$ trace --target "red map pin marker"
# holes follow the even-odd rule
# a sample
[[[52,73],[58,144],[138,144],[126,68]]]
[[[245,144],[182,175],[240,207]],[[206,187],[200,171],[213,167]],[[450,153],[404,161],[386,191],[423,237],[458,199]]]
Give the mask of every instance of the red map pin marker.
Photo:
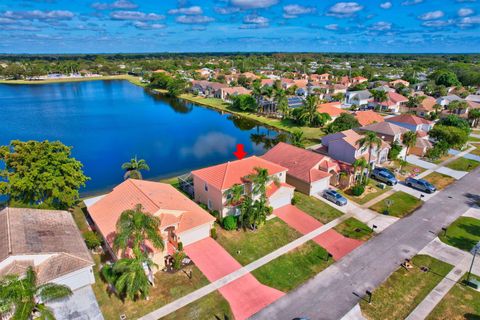
[[[237,144],[237,150],[234,152],[233,153],[239,160],[243,159],[247,154],[244,150],[244,145],[242,144]]]

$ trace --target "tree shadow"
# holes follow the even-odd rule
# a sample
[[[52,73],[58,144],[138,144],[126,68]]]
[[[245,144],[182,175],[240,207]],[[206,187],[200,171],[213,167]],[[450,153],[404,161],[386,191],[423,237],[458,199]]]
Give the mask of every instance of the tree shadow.
[[[469,320],[480,320],[480,315],[468,313],[467,313],[463,315],[464,319]]]
[[[471,193],[466,193],[465,196],[468,199],[467,204],[473,207],[473,206],[477,206],[480,207],[480,195]]]
[[[463,223],[461,224],[459,224],[458,227],[464,230],[468,233],[474,236],[479,237],[480,237],[480,226],[471,224],[467,224]]]
[[[468,251],[469,251],[476,245],[477,241],[475,241],[475,240],[463,237],[449,237],[447,236],[449,243],[454,246],[463,250]]]

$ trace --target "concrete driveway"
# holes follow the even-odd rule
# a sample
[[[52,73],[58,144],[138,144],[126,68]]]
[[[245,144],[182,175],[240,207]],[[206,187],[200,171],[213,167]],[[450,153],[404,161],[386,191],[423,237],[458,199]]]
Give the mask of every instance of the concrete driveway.
[[[242,320],[248,318],[284,295],[283,292],[261,284],[254,276],[248,274],[218,289],[229,303],[236,320]],[[241,264],[234,259],[221,245],[211,238],[207,238],[184,247],[184,249],[187,254],[207,278],[211,282],[219,279],[241,268]]]
[[[336,261],[340,259],[362,244],[362,241],[345,237],[333,229],[331,229],[312,239],[315,240],[314,241],[328,251]],[[306,234],[322,226],[323,224],[305,212],[292,205],[287,205],[273,211],[273,213],[293,228],[302,234]]]

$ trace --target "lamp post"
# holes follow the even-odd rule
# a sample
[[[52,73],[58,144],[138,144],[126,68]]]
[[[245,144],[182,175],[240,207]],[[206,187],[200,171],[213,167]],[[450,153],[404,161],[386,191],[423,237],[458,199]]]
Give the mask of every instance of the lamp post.
[[[480,240],[472,249],[470,252],[471,252],[473,256],[472,259],[471,265],[469,269],[469,271],[467,277],[467,284],[471,283],[470,282],[470,279],[471,273],[474,263],[476,255],[480,253]]]

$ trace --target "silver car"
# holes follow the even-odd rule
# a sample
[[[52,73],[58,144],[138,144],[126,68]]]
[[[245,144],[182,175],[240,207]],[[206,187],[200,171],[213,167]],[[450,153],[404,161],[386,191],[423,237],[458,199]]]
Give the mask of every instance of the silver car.
[[[405,181],[406,185],[412,188],[414,188],[423,191],[427,193],[434,193],[436,190],[435,186],[423,179],[417,179],[410,177],[408,177]]]

